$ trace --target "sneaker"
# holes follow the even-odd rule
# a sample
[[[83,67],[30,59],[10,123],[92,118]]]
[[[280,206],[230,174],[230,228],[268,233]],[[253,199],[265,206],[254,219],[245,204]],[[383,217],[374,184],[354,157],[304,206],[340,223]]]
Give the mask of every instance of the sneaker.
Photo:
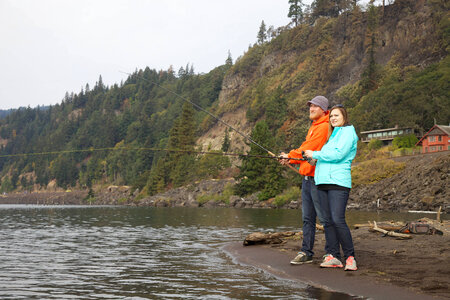
[[[326,254],[323,258],[323,262],[320,265],[320,267],[333,268],[342,268],[343,266],[342,262],[338,259],[334,257],[334,256],[330,254]]]
[[[346,261],[346,265],[344,270],[347,271],[356,271],[357,269],[357,265],[354,257],[353,256],[349,256]]]
[[[308,256],[307,254],[303,252],[299,252],[297,256],[292,260],[290,262],[291,264],[296,265],[300,264],[311,263],[312,261],[312,256]]]

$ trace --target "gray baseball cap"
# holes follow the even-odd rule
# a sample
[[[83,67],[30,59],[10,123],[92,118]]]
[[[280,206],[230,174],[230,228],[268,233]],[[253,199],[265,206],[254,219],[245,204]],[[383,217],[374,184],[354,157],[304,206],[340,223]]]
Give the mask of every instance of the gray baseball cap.
[[[307,105],[313,104],[318,106],[324,110],[325,112],[328,110],[329,102],[327,98],[319,95],[319,96],[314,97],[313,99],[307,102]]]

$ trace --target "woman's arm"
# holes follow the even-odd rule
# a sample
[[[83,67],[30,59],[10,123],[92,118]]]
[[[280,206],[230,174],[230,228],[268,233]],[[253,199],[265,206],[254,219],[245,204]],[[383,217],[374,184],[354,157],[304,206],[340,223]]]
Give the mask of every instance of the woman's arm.
[[[312,154],[312,158],[321,161],[336,162],[341,160],[349,154],[357,140],[357,138],[353,127],[344,127],[338,134],[334,139],[339,139],[333,142],[332,147],[326,147],[319,151],[314,151]]]

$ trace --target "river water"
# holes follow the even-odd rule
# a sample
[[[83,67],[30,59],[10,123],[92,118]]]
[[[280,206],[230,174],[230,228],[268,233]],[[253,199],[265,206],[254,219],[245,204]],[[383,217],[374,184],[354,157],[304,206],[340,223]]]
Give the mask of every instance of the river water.
[[[298,230],[301,223],[300,210],[237,209],[165,208],[144,207],[69,206],[0,205],[0,299],[340,299],[354,299],[347,295],[332,293],[296,282],[278,278],[250,266],[239,265],[222,250],[223,246],[232,241],[242,241],[247,234],[257,231],[277,231]],[[416,219],[418,215],[351,212],[348,216],[349,223],[364,223],[368,220],[407,220]]]

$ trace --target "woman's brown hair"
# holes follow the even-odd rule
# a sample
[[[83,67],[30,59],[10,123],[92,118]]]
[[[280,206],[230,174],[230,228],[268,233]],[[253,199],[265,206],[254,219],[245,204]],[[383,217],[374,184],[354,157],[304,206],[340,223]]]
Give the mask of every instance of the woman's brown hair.
[[[331,112],[336,109],[340,110],[341,114],[342,112],[344,124],[341,126],[345,126],[349,125],[349,121],[348,114],[346,110],[343,105],[339,104],[334,106],[330,109],[329,115],[331,116]],[[331,124],[331,122],[329,122],[329,126],[328,133],[327,142],[330,137],[331,136],[334,129],[334,128]]]

